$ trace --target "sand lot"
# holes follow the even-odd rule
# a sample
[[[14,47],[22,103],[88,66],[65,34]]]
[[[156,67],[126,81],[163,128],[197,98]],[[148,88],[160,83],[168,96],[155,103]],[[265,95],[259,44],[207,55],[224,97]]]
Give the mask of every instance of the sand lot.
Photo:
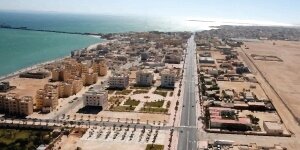
[[[24,78],[14,77],[5,81],[9,81],[11,86],[16,86],[16,89],[14,89],[8,92],[17,93],[20,97],[25,96],[30,96],[35,97],[36,93],[37,90],[40,89],[44,88],[44,85],[48,83],[48,80],[52,77],[48,77],[43,79],[36,79]]]
[[[300,42],[284,41],[264,41],[260,42],[246,42],[245,45],[250,48],[244,50],[249,57],[252,54],[265,55],[269,55],[276,56],[283,60],[283,62],[271,61],[254,60],[251,58],[255,63],[258,68],[278,93],[283,100],[286,104],[291,110],[294,114],[294,116],[300,116],[300,74],[299,76],[300,70]],[[275,42],[275,45],[272,43]]]

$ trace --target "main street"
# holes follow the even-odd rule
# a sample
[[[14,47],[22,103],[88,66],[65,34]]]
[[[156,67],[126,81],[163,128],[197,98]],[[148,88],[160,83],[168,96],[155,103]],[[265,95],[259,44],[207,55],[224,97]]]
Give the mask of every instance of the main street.
[[[179,134],[178,150],[196,150],[197,148],[197,137],[196,110],[195,89],[195,83],[197,83],[197,79],[195,78],[197,74],[196,69],[196,58],[195,54],[196,44],[194,40],[194,35],[192,35],[190,39],[188,41],[186,58],[185,59],[184,77],[183,80],[184,84],[183,95],[183,100],[180,125],[182,127]]]

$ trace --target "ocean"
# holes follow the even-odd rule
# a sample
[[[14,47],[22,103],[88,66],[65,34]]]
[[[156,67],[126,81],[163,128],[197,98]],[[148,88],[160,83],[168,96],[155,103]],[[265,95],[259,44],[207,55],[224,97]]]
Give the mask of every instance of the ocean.
[[[182,31],[201,30],[198,25],[192,25],[184,20],[180,20],[172,18],[160,18],[148,17],[126,16],[100,15],[59,14],[61,13],[48,13],[0,12],[0,24],[10,25],[18,27],[23,26],[35,29],[42,29],[62,31],[100,33],[114,33],[134,31],[136,32],[145,31]],[[40,63],[69,55],[72,50],[83,48],[96,43],[103,41],[102,39],[90,36],[80,35],[74,35],[57,33],[53,33],[30,31],[15,30],[7,29],[0,29],[0,76],[12,73],[18,70]]]

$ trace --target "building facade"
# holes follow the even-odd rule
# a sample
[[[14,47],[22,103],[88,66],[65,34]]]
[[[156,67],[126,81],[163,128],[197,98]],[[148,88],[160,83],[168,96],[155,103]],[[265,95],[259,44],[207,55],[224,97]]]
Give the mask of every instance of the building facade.
[[[153,85],[154,79],[154,77],[153,72],[141,70],[139,71],[137,71],[136,74],[136,84],[140,86],[149,86]]]
[[[129,76],[126,74],[115,74],[109,77],[109,88],[111,88],[124,89],[128,87],[129,83]]]
[[[103,110],[104,109],[107,107],[108,93],[108,92],[104,90],[102,91],[91,90],[87,91],[84,95],[83,93],[83,102],[84,106],[102,106]]]
[[[95,62],[93,65],[93,69],[94,73],[98,73],[99,76],[103,76],[107,75],[108,67],[105,60],[103,60],[98,63]]]
[[[176,78],[176,73],[174,71],[168,70],[163,70],[161,73],[161,87],[172,88],[176,87],[175,86]]]
[[[59,91],[59,87],[57,85],[47,84],[44,87],[44,89],[39,89],[36,94],[36,108],[42,110],[42,112],[48,113],[49,112],[55,110],[58,105]]]
[[[30,96],[25,96],[21,98],[20,98],[14,93],[8,93],[8,94],[0,96],[0,111],[6,114],[13,115],[18,115],[25,116],[29,115],[33,113],[33,98]]]

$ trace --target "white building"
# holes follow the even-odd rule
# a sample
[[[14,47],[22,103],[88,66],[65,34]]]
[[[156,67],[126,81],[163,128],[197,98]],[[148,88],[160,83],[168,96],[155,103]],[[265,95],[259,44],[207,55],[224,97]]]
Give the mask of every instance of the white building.
[[[123,89],[127,88],[127,87],[129,84],[129,76],[126,74],[115,74],[109,77],[109,88],[116,88]]]
[[[149,86],[153,85],[153,83],[154,77],[153,72],[152,72],[145,70],[139,70],[141,71],[137,71],[136,74],[136,84],[142,86]]]
[[[91,90],[87,91],[84,95],[83,93],[83,100],[84,106],[102,106],[103,109],[105,109],[107,105],[108,96],[108,92],[106,91],[102,91]]]
[[[166,88],[170,87],[170,88],[175,86],[176,78],[176,72],[169,70],[163,70],[161,73],[161,87],[168,87]]]

